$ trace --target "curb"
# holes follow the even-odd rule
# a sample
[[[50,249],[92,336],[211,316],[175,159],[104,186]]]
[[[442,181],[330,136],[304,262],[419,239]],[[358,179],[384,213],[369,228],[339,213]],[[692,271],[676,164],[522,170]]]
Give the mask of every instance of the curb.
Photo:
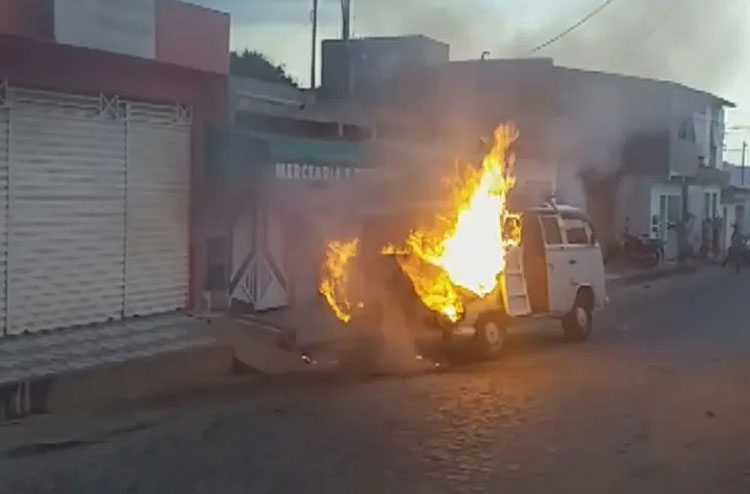
[[[183,349],[130,360],[114,364],[107,364],[71,373],[36,378],[4,384],[0,388],[0,422],[22,418],[33,414],[62,412],[110,406],[196,389],[216,381],[229,375],[233,364],[233,350],[226,345],[212,344]]]
[[[678,265],[678,266],[650,271],[639,272],[628,275],[609,281],[607,284],[609,288],[618,288],[630,286],[646,282],[653,281],[673,276],[691,274],[698,271],[698,267],[693,265]]]

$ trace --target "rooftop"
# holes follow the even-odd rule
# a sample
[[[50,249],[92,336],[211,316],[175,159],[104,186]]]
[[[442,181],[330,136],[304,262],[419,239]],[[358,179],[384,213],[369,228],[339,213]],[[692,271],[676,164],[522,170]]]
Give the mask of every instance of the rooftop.
[[[514,66],[520,68],[534,68],[558,70],[573,74],[583,74],[596,77],[615,79],[637,83],[646,83],[657,84],[666,87],[688,91],[716,100],[726,107],[735,108],[736,104],[729,100],[703,90],[693,88],[681,83],[667,80],[657,79],[640,76],[561,66],[555,64],[553,58],[537,57],[527,58],[507,58],[454,60],[447,63],[447,67],[475,66],[486,65],[490,67],[495,66]]]
[[[348,42],[355,43],[380,42],[412,41],[424,42],[448,46],[448,44],[433,38],[419,34],[408,34],[410,35],[388,36],[379,36],[355,38],[351,38]],[[341,39],[331,39],[324,42],[338,42],[345,43],[348,41]]]

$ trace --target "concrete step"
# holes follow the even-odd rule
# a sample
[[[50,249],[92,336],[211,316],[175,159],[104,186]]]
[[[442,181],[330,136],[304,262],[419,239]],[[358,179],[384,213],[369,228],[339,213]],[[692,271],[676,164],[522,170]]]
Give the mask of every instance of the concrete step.
[[[232,349],[215,338],[209,323],[179,312],[129,320],[9,337],[0,339],[0,421],[32,414],[131,401],[182,390],[228,375],[233,361]]]

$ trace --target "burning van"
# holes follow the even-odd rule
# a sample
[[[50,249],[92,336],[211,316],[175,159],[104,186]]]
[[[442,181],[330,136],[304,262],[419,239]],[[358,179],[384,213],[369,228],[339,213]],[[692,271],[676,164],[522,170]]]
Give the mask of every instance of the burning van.
[[[503,348],[508,326],[517,318],[543,315],[561,319],[566,337],[579,341],[587,338],[591,330],[593,311],[606,303],[605,279],[601,250],[590,222],[584,213],[574,208],[550,203],[523,211],[510,211],[506,200],[515,183],[511,145],[519,135],[512,126],[502,125],[494,132],[495,142],[479,167],[458,167],[456,176],[446,182],[450,188],[447,201],[393,205],[365,214],[362,237],[330,244],[321,280],[321,292],[337,317],[344,322],[363,320],[376,325],[378,317],[398,310],[408,328],[424,326],[440,330],[448,341],[458,334],[471,334],[478,350],[485,355],[497,354]]]
[[[561,320],[565,336],[572,341],[586,340],[592,329],[594,311],[607,305],[607,298],[602,254],[591,223],[584,212],[569,206],[548,204],[522,212],[520,222],[521,239],[519,245],[510,247],[505,254],[505,265],[493,290],[483,297],[465,289],[457,288],[456,293],[461,302],[460,312],[440,311],[428,308],[418,294],[418,289],[401,266],[410,260],[399,259],[399,254],[383,257],[376,247],[384,237],[388,238],[400,231],[417,215],[424,214],[423,206],[412,210],[408,215],[403,212],[372,215],[366,224],[360,264],[361,276],[385,287],[386,296],[381,300],[370,299],[361,305],[377,304],[373,311],[400,310],[410,327],[440,330],[447,341],[457,336],[473,336],[478,352],[488,357],[499,353],[504,345],[508,326],[520,319],[530,317],[548,317]],[[442,292],[446,299],[451,299],[449,289]]]

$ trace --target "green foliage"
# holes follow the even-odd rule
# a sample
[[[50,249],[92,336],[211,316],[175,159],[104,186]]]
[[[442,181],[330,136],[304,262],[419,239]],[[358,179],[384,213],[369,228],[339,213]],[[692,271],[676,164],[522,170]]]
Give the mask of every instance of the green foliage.
[[[282,83],[297,87],[297,83],[286,71],[283,65],[275,65],[264,55],[256,51],[250,51],[246,49],[240,53],[234,51],[230,53],[230,73],[237,76],[257,79],[269,82]]]

